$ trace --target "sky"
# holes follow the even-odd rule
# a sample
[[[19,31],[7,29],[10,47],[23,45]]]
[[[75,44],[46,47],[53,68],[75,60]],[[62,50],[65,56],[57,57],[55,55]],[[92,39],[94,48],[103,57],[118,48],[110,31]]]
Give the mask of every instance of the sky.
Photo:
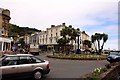
[[[63,23],[66,23],[66,25],[71,25],[75,28],[80,28],[81,31],[85,31],[89,36],[93,35],[96,33],[104,33],[108,34],[108,39],[104,47],[104,49],[109,49],[118,50],[118,1],[120,0],[0,0],[0,8],[2,8],[9,9],[11,18],[10,23],[15,24],[21,27],[26,27],[35,28],[41,30],[47,30],[45,29],[51,27],[51,25],[59,25]]]

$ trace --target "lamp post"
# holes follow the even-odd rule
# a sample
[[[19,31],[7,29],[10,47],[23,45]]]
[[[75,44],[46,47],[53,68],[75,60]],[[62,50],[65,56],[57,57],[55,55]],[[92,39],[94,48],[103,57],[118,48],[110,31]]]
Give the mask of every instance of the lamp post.
[[[80,35],[81,37],[80,32],[79,30],[77,34],[78,36],[78,41],[77,39],[78,46],[78,50],[77,48],[76,54],[80,54],[81,53],[80,48]]]

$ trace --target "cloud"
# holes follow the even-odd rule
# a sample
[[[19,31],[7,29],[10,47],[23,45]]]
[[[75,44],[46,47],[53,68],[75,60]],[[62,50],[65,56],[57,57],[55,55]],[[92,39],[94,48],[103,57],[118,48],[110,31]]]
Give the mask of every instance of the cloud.
[[[109,48],[114,50],[118,50],[118,39],[111,39],[113,40],[108,40],[105,44],[104,49],[108,49]]]
[[[3,5],[5,7],[9,9],[10,7],[11,13],[11,22],[13,23],[17,23],[17,24],[25,26],[25,25],[28,26],[39,28],[39,27],[44,26],[46,27],[51,25],[52,24],[60,24],[62,22],[67,22],[71,24],[76,25],[84,26],[91,25],[100,24],[100,22],[98,22],[95,20],[92,19],[100,17],[98,16],[105,17],[108,15],[109,18],[113,12],[117,9],[116,3],[114,3],[118,0],[108,0],[110,1],[104,0],[90,0],[92,1],[84,0],[85,1],[81,0],[51,0],[53,1],[46,0],[42,1],[38,0],[34,1],[35,0],[29,0],[31,1],[26,0],[14,1],[5,0],[0,3],[2,3],[1,6]],[[113,16],[112,18],[114,18]]]
[[[89,35],[96,33],[94,32],[99,32],[104,33],[102,32],[109,34],[110,38],[108,41],[108,42],[112,44],[109,45],[108,43],[106,47],[110,47],[115,48],[112,46],[116,46],[117,43],[112,40],[114,37],[116,40],[118,28],[117,26],[118,10],[118,0],[89,0],[91,1],[85,0],[1,0],[0,3],[0,7],[10,9],[11,14],[11,18],[10,22],[18,25],[23,27],[25,26],[35,28],[42,30],[47,30],[45,29],[51,26],[49,25],[55,24],[53,25],[58,25],[64,22],[69,25],[73,25],[73,27],[77,28],[78,26],[81,30],[85,30]]]

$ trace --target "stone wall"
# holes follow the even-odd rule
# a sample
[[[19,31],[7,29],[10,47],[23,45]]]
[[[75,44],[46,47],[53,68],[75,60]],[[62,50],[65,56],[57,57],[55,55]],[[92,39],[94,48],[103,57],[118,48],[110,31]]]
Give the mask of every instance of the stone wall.
[[[116,67],[107,74],[102,80],[120,80],[120,65]]]

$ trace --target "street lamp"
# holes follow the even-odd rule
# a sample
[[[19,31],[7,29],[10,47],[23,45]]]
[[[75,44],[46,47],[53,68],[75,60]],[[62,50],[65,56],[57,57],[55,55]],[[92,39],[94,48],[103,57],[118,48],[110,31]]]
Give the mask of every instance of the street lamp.
[[[77,41],[78,44],[78,48],[76,52],[76,54],[80,54],[81,53],[80,48],[80,35],[81,37],[80,31],[79,30],[77,34],[78,38],[78,41],[77,39],[78,42]]]

